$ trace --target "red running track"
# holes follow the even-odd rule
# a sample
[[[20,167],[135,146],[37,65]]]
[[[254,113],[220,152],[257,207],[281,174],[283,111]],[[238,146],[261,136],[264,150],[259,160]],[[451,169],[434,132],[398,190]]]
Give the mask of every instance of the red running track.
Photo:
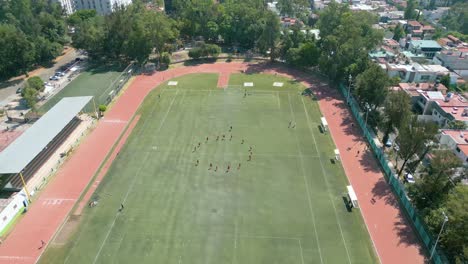
[[[365,221],[382,263],[424,263],[424,256],[412,230],[402,216],[394,197],[384,180],[377,164],[371,153],[362,150],[359,156],[354,153],[364,142],[359,132],[351,125],[353,121],[340,96],[336,91],[328,89],[326,84],[320,85],[320,81],[298,72],[278,66],[249,64],[245,63],[218,63],[176,68],[149,76],[138,76],[99,123],[95,130],[89,135],[38,198],[30,207],[29,212],[22,219],[0,247],[0,263],[25,264],[36,263],[45,248],[40,248],[42,239],[47,243],[54,235],[70,212],[73,206],[91,180],[148,93],[159,84],[172,78],[192,73],[218,73],[222,77],[218,82],[219,87],[226,86],[231,73],[244,71],[248,73],[260,72],[281,74],[298,79],[306,85],[313,88],[320,100],[319,105],[328,121],[332,136],[342,155],[342,162],[347,175],[357,194]],[[372,197],[377,201],[374,205],[371,201]],[[345,151],[350,146],[354,148],[350,151]]]

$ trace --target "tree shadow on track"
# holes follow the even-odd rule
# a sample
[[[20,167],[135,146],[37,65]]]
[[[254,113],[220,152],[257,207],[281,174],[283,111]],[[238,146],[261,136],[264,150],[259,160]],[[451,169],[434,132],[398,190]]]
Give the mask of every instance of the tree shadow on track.
[[[427,254],[426,250],[422,247],[420,242],[412,228],[410,224],[409,224],[401,210],[399,210],[398,216],[395,222],[394,223],[394,229],[399,237],[399,241],[398,245],[410,246],[414,246],[418,248],[420,255],[425,256],[425,263],[428,263]]]
[[[372,194],[374,198],[377,202],[382,201],[386,204],[396,208],[399,208],[399,204],[392,191],[391,192],[391,188],[384,178],[380,178],[378,182],[376,183],[372,189]]]

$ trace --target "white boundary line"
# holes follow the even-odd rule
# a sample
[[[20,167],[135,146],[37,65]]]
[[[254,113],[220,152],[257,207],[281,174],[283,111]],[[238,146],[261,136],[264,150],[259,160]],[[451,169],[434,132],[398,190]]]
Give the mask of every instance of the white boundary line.
[[[109,236],[112,231],[117,219],[121,214],[122,213],[117,213],[105,237],[92,263],[95,264],[98,259],[105,244]],[[135,178],[136,180],[141,172],[143,166],[140,166],[138,171],[137,172],[134,176],[129,187],[123,200],[122,203],[125,203],[135,183]],[[162,127],[169,113],[176,98],[177,98],[178,92],[177,92],[174,97],[170,105],[168,110],[165,115],[160,125],[156,131],[153,133],[157,133]],[[150,152],[147,152],[145,156],[146,157],[142,159],[143,164],[147,161]],[[149,123],[145,123],[145,125],[147,124]],[[144,129],[140,130],[143,131]]]
[[[301,169],[302,167],[302,173],[305,185],[307,196],[308,203],[312,218],[313,228],[314,226],[315,236],[319,253],[319,256],[322,264],[323,264],[323,260],[321,252],[320,244],[318,236],[318,234],[315,221],[315,217],[310,196],[310,192],[307,179],[305,175],[305,169],[303,163],[304,162],[302,156],[300,159]],[[292,107],[289,93],[288,95],[288,99],[290,111],[294,121],[295,120],[296,120]],[[298,140],[297,135],[298,134],[294,133],[298,150],[301,156],[302,154],[299,144]]]
[[[333,200],[333,198],[330,192],[331,191],[328,191],[330,184],[329,184],[326,176],[326,172],[321,159],[320,154],[319,156],[319,160],[322,172],[322,176],[327,186],[327,192],[334,209],[335,216],[341,235],[344,245],[348,259],[349,263],[352,263],[349,253],[346,241],[345,240],[343,232],[338,216],[335,204]],[[318,154],[319,152],[316,139],[310,126],[309,119],[310,119],[307,110],[306,106],[302,97],[301,96],[301,100],[305,111],[309,129],[311,133],[312,137],[314,141],[315,147],[317,151]]]
[[[277,94],[278,106],[278,108],[281,109],[280,99],[278,90],[276,94]]]
[[[302,264],[303,264],[305,263],[303,254],[303,250],[302,246],[301,239],[297,239],[297,240],[299,244],[300,249],[300,253]]]

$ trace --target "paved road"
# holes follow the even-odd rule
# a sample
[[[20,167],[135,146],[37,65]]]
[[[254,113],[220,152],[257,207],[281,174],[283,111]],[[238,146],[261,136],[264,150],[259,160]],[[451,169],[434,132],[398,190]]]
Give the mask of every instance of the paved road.
[[[75,60],[75,58],[79,55],[77,51],[71,48],[67,53],[57,59],[57,61],[52,67],[48,68],[42,68],[34,71],[30,73],[30,76],[39,76],[42,80],[47,81],[50,76],[54,74],[57,69],[66,64],[70,62]],[[18,88],[23,86],[24,80],[20,79],[21,80],[7,82],[3,83],[0,83],[0,107],[7,104],[17,97],[16,92]],[[7,87],[3,87],[4,84]]]

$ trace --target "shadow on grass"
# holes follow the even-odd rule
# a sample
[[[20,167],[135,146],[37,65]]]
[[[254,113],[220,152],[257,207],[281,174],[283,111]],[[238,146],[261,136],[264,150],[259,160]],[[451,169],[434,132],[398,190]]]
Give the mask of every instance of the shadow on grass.
[[[352,212],[352,208],[350,204],[351,204],[347,196],[342,196],[342,199],[345,206],[347,210],[347,211],[351,213]]]
[[[111,71],[120,72],[124,70],[128,65],[117,63],[108,63],[104,64],[100,63],[92,63],[94,64],[90,64],[89,68],[85,71],[92,73],[90,74],[95,74],[106,73]]]

